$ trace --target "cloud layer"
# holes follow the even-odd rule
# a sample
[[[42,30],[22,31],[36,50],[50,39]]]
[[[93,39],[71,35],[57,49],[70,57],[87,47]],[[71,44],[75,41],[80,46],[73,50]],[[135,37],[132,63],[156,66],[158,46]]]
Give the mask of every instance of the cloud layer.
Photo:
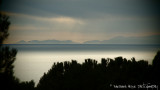
[[[10,30],[10,37],[6,43],[13,43],[22,40],[28,41],[33,40],[46,40],[50,39],[61,40],[70,40],[81,43],[92,40],[107,40],[119,36],[123,36],[127,37],[132,36],[137,37],[142,36],[159,35],[160,25],[159,26],[160,20],[160,10],[159,12],[160,6],[158,0],[124,0],[92,0],[16,0],[12,1],[8,0],[5,0],[0,7],[3,12],[4,13],[10,16],[11,23]]]

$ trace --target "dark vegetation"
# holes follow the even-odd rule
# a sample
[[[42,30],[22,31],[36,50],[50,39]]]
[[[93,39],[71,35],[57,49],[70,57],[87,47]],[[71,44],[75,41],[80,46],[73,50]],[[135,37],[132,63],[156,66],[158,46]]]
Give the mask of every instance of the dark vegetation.
[[[143,60],[137,61],[133,58],[130,60],[120,57],[115,58],[115,60],[109,59],[103,59],[102,58],[101,63],[97,63],[97,61],[89,59],[86,59],[84,63],[81,64],[76,61],[72,60],[72,62],[62,62],[54,63],[52,67],[48,72],[49,73],[44,73],[43,78],[42,76],[37,87],[38,90],[111,90],[115,88],[110,85],[134,85],[147,84],[149,83],[153,85],[159,85],[160,83],[160,50],[155,57],[152,65],[149,65],[148,62]],[[138,88],[134,89],[137,90],[137,89]]]
[[[3,42],[9,35],[8,31],[10,23],[9,20],[8,22],[9,17],[0,13],[0,90],[33,90],[34,88],[34,81],[32,80],[28,82],[20,82],[20,80],[14,76],[14,73],[13,68],[14,68],[13,64],[16,58],[17,51],[16,49],[4,46],[3,47]]]

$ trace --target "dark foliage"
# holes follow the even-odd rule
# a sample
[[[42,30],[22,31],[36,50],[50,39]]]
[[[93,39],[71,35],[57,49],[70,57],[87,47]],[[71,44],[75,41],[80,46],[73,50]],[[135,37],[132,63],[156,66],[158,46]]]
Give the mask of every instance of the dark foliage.
[[[9,17],[0,13],[0,44],[2,44],[5,39],[9,36],[8,30],[9,28],[10,22],[8,21]]]
[[[35,83],[33,81],[27,82],[20,82],[14,75],[14,73],[13,68],[14,68],[13,64],[16,58],[17,50],[13,48],[12,49],[8,47],[2,45],[3,41],[7,38],[9,34],[8,31],[10,23],[9,20],[8,22],[9,17],[0,13],[0,90],[33,90],[34,88]]]
[[[3,87],[3,90],[33,90],[34,88],[34,83],[33,81],[27,82],[20,82],[14,75],[13,67],[14,69],[13,63],[14,63],[17,52],[17,50],[15,49],[11,49],[8,47],[4,47],[0,46],[0,86],[1,90]]]
[[[102,58],[101,63],[97,63],[97,61],[90,59],[86,59],[84,63],[81,64],[76,61],[72,60],[71,62],[62,62],[54,63],[51,69],[46,73],[41,78],[37,86],[37,90],[111,90],[115,88],[110,85],[136,85],[146,83],[157,85],[160,83],[159,74],[160,68],[159,70],[160,64],[160,52],[158,52],[153,61],[153,65],[149,65],[148,62],[143,60],[137,61],[133,58],[130,60],[120,57],[115,58],[115,60],[109,59],[103,59]]]
[[[152,75],[152,79],[154,83],[160,84],[160,51],[158,51],[156,56],[154,57],[153,61],[152,65],[153,63],[152,71],[153,69]]]

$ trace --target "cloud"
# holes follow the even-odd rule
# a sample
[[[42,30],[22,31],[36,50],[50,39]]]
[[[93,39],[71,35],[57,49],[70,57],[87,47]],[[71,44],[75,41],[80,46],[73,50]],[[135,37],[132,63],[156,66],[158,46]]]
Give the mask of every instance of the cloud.
[[[81,19],[69,17],[44,17],[28,15],[24,14],[7,12],[2,12],[10,16],[12,21],[14,19],[13,23],[10,28],[11,38],[15,38],[19,40],[44,40],[48,39],[65,40],[71,40],[83,43],[82,42],[90,40],[107,40],[113,37],[120,36],[139,36],[150,35],[159,32],[154,28],[154,24],[152,27],[153,20],[149,18],[128,17],[125,17],[113,15],[104,15],[103,17],[86,19]]]
[[[62,16],[58,17],[45,17],[35,16],[24,14],[17,13],[5,12],[1,12],[3,13],[10,16],[19,17],[26,19],[26,18],[29,19],[41,21],[55,22],[59,23],[72,24],[77,24],[75,23],[80,24],[84,24],[83,21],[69,17],[60,17]]]
[[[101,17],[102,14],[113,14],[121,16],[142,16],[140,17],[149,16],[157,16],[160,14],[159,9],[160,8],[159,1],[157,0],[115,0],[73,0],[32,0],[16,0],[12,1],[8,0],[5,0],[1,7],[2,7],[2,10],[7,11],[19,13],[32,14],[30,15],[40,16],[51,17],[54,15],[71,17],[78,18],[90,18]]]
[[[19,21],[15,21],[15,23],[20,22],[19,25],[23,26],[25,25],[34,27],[32,26],[39,28],[41,27],[42,29],[38,29],[41,30],[42,30],[44,28],[46,30],[60,31],[58,30],[65,31],[69,31],[85,33],[90,33],[92,30],[92,33],[102,32],[103,33],[107,33],[116,32],[114,33],[121,32],[132,32],[130,33],[137,32],[151,32],[146,30],[152,30],[152,32],[156,32],[158,31],[160,27],[157,21],[155,18],[147,17],[141,17],[143,18],[137,17],[131,17],[112,15],[103,15],[102,17],[94,18],[82,19],[70,17],[61,17],[63,16],[55,17],[44,17],[28,15],[24,14],[17,13],[3,12],[6,14],[12,17],[15,17],[16,20],[20,20]],[[21,24],[25,23],[22,25]],[[20,19],[17,19],[18,18]],[[33,25],[30,25],[31,24]]]
[[[8,0],[5,0],[3,4],[0,7],[4,13],[10,16],[11,23],[10,32],[12,38],[27,40],[43,40],[51,38],[52,39],[62,40],[66,40],[66,39],[75,41],[82,42],[89,40],[107,40],[114,37],[119,36],[140,36],[151,35],[159,32],[160,27],[159,24],[160,20],[159,16],[158,4],[154,3],[158,1],[152,0],[154,1],[148,0],[94,0],[31,0],[33,1],[27,0],[16,0],[12,1]]]
[[[47,17],[42,17],[29,15],[17,13],[6,12],[2,12],[5,14],[9,16],[10,16],[11,20],[11,23],[12,21],[13,25],[11,25],[10,29],[15,30],[38,30],[40,32],[46,32],[50,33],[52,31],[73,31],[75,27],[77,27],[85,25],[85,22],[82,20],[74,18],[68,17],[49,17],[51,18]]]
[[[29,31],[38,30],[36,31],[41,30],[46,30],[48,28],[38,27],[32,26],[24,25],[26,26],[15,25],[11,25],[10,28],[10,30],[15,30],[13,31],[18,30],[16,31],[22,30],[20,31],[27,30],[31,30]]]

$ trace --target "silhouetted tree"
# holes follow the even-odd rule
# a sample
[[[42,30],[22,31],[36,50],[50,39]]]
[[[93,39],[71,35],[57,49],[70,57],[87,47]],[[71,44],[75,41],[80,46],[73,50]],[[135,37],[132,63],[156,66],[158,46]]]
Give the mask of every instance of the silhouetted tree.
[[[9,28],[10,22],[8,21],[9,17],[0,13],[0,44],[2,44],[5,39],[9,36],[8,30]]]
[[[8,30],[10,23],[8,20],[8,17],[7,16],[0,13],[0,80],[1,88],[5,89],[3,90],[9,90],[7,89],[15,87],[15,85],[18,80],[17,81],[13,75],[13,62],[15,61],[15,57],[17,53],[17,50],[15,49],[11,49],[8,47],[6,47],[2,46],[3,41],[7,38],[9,34],[8,35]]]
[[[158,75],[160,68],[159,70],[160,65],[156,63],[159,63],[160,53],[158,52],[153,61],[153,65],[149,65],[147,61],[141,60],[137,61],[135,60],[137,59],[133,58],[130,60],[125,59],[127,58],[118,57],[113,60],[108,58],[106,59],[102,58],[101,63],[97,63],[97,61],[95,60],[90,59],[86,59],[84,63],[80,64],[76,61],[72,60],[72,62],[63,62],[54,63],[51,69],[46,73],[42,76],[37,86],[37,90],[112,90],[116,89],[110,85],[137,85],[145,83],[149,83],[151,84],[160,85],[156,82],[159,82]],[[132,90],[128,88],[124,90]],[[157,74],[156,78],[152,78],[156,75]],[[137,87],[136,89],[133,90],[137,90]]]
[[[154,83],[160,84],[160,52],[159,50],[153,60],[152,65],[153,65],[152,70],[152,79]]]
[[[14,73],[13,68],[14,68],[13,64],[16,58],[17,50],[13,48],[9,48],[8,46],[3,46],[3,41],[7,38],[9,34],[8,31],[10,23],[9,20],[8,22],[9,17],[0,13],[0,89],[7,90],[33,90],[34,88],[35,83],[33,81],[27,82],[20,82],[18,78],[17,78],[13,75]]]

